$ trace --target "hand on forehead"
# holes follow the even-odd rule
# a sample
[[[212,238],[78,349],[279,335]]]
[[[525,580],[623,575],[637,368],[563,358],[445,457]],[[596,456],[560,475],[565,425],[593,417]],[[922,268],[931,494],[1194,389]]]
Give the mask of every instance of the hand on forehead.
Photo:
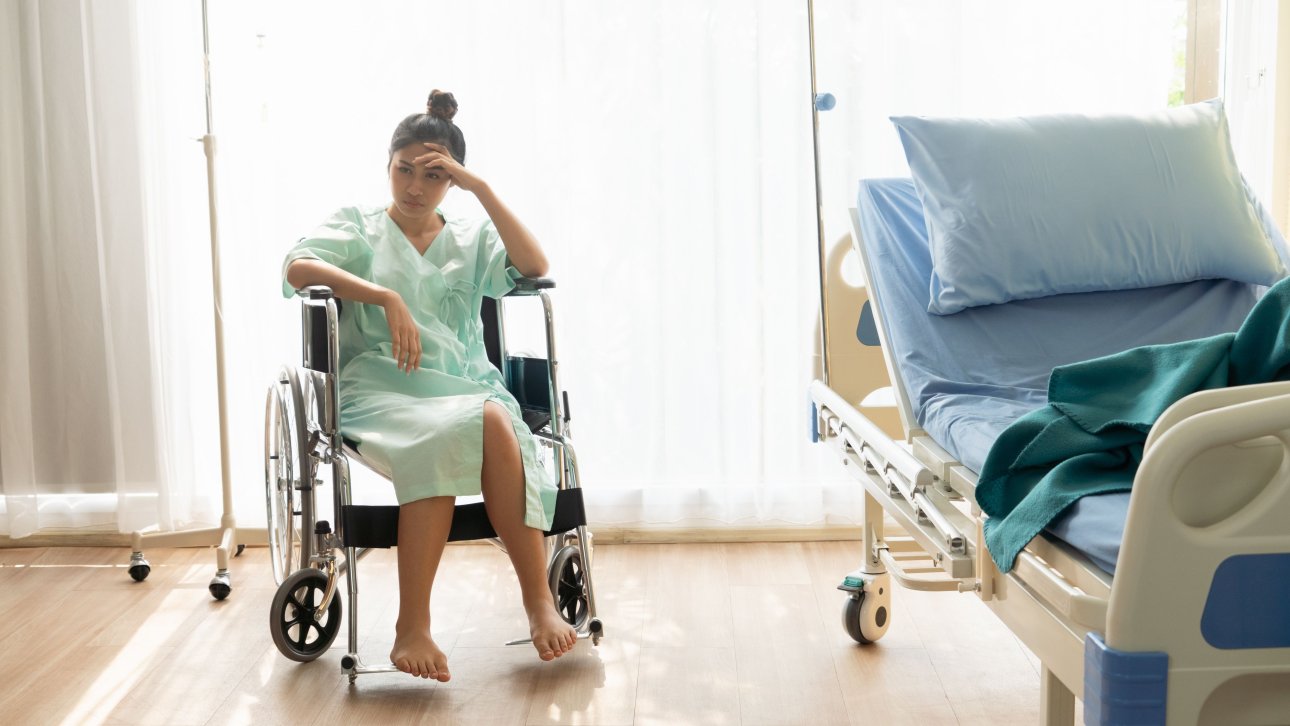
[[[452,159],[452,153],[444,146],[436,143],[426,142],[408,144],[396,153],[395,158],[397,162],[412,164],[419,163],[428,164],[436,160],[436,154]]]

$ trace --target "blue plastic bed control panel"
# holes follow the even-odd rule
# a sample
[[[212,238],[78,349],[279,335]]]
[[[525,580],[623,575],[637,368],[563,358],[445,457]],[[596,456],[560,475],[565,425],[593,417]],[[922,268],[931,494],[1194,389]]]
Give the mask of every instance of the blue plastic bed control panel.
[[[1165,724],[1168,681],[1168,654],[1155,652],[1125,652],[1108,647],[1098,633],[1088,633],[1085,642],[1084,694],[1085,726],[1096,726]]]
[[[1222,649],[1275,648],[1290,647],[1290,553],[1236,555],[1224,560],[1215,571],[1201,621],[1201,634],[1211,646]]]

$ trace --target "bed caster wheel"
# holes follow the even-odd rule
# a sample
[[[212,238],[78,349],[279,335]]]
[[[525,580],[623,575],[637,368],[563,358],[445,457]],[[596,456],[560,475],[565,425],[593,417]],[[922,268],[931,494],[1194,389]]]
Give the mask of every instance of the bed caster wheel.
[[[289,575],[275,593],[270,610],[270,630],[275,645],[285,657],[298,662],[307,662],[316,659],[328,649],[338,633],[341,625],[341,598],[333,597],[328,608],[320,613],[319,608],[327,590],[328,576],[316,568],[304,568]]]
[[[580,550],[575,546],[564,546],[553,557],[549,572],[549,586],[555,601],[556,607],[562,618],[577,630],[581,630],[589,615],[589,604],[586,592],[584,572]]]
[[[132,552],[128,573],[135,582],[141,582],[147,578],[150,572],[150,565],[141,552]]]
[[[217,600],[225,600],[231,592],[231,580],[227,570],[220,570],[211,581],[209,585],[210,594]]]
[[[885,588],[878,588],[882,594],[876,597],[866,592],[860,592],[847,598],[843,610],[843,621],[845,629],[852,639],[861,644],[867,644],[875,642],[885,634],[890,621],[889,597]]]

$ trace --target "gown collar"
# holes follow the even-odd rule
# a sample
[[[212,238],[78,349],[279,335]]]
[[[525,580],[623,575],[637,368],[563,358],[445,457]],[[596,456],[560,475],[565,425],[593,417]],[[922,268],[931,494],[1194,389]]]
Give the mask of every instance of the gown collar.
[[[443,226],[426,249],[425,253],[418,253],[416,246],[393,219],[387,210],[382,211],[386,222],[393,231],[403,247],[414,257],[431,264],[429,256],[431,250],[435,249],[446,235],[449,223],[441,209],[436,207],[435,212],[444,223]]]

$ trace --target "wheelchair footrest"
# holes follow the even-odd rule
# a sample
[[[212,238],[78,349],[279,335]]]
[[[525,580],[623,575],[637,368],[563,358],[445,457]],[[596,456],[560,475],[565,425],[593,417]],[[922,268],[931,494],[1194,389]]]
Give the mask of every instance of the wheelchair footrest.
[[[389,548],[397,545],[399,512],[399,506],[350,505],[343,507],[342,517],[344,546],[348,547],[371,548]],[[462,541],[497,537],[483,502],[455,506],[448,541]],[[581,488],[558,491],[552,527],[546,535],[560,534],[586,524],[586,520]]]

